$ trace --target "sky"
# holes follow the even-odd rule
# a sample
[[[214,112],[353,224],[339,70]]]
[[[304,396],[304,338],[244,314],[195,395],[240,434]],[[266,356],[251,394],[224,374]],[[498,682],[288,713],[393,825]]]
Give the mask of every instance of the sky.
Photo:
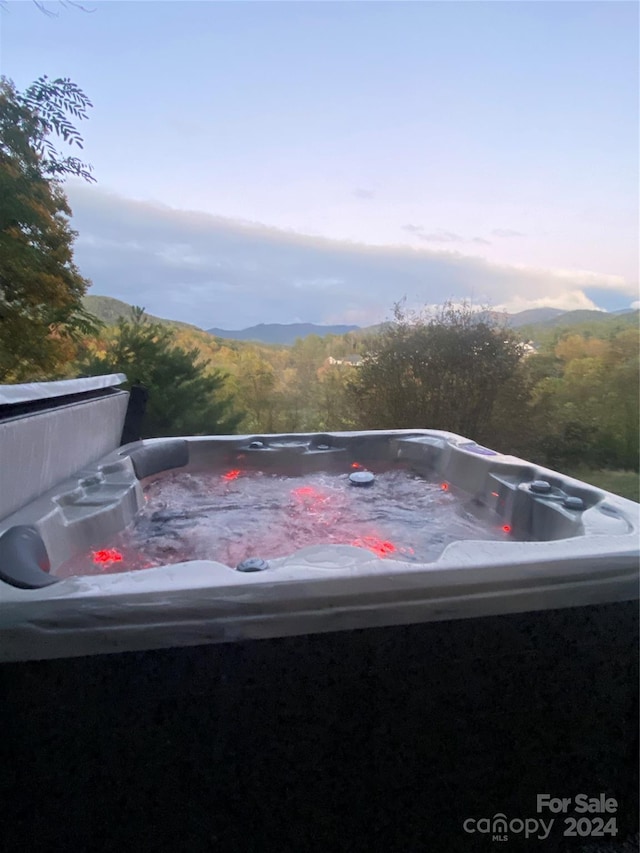
[[[388,317],[395,302],[405,297],[411,306],[463,299],[512,311],[533,307],[623,309],[638,301],[639,224],[639,6],[634,2],[483,2],[175,2],[84,2],[84,10],[47,0],[45,15],[29,0],[8,0],[0,11],[0,71],[22,89],[39,76],[69,77],[85,91],[94,105],[89,120],[81,123],[85,159],[93,165],[96,185],[66,182],[77,237],[76,262],[96,292],[146,307],[148,312],[208,327],[241,328],[260,322],[375,323]]]

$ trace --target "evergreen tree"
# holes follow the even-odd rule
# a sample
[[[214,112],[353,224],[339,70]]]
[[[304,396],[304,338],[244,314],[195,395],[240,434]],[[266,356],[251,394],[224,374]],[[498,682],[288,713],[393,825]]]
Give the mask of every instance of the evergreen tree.
[[[187,350],[175,345],[172,331],[161,324],[149,322],[141,308],[133,308],[131,319],[121,319],[101,351],[91,353],[87,351],[79,361],[79,370],[85,374],[94,375],[122,372],[126,374],[130,384],[143,384],[149,391],[146,415],[143,424],[143,438],[190,435],[229,434],[235,431],[243,415],[234,412],[232,402],[224,393],[225,376],[218,371],[210,368],[208,362],[199,361],[198,349]]]

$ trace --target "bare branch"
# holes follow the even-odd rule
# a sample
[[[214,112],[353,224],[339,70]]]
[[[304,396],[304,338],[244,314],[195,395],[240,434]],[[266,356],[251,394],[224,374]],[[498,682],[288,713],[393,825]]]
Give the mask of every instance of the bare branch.
[[[86,13],[92,13],[96,11],[95,8],[90,9],[82,5],[74,0],[59,0],[62,6],[67,7],[71,7],[76,8]]]
[[[74,8],[86,13],[92,13],[97,10],[94,8],[89,8],[74,0],[57,0],[60,7],[67,8]],[[59,16],[59,12],[49,8],[43,0],[32,0],[37,9],[45,15],[52,18]],[[0,10],[6,12],[10,12],[10,6],[7,0],[0,0]]]
[[[59,14],[47,8],[41,0],[33,0],[34,3],[39,10],[44,14],[49,17],[57,17]]]

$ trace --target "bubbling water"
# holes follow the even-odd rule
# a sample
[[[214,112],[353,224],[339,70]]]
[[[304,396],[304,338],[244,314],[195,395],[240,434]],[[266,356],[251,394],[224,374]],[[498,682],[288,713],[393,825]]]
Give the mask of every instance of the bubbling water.
[[[487,524],[465,509],[464,503],[446,483],[435,483],[409,470],[394,468],[377,472],[374,485],[362,489],[349,484],[349,473],[319,472],[295,476],[237,469],[194,473],[173,472],[145,485],[145,505],[130,526],[108,542],[96,542],[96,550],[75,557],[56,570],[58,577],[134,570],[193,560],[214,560],[233,566],[250,557],[273,558],[285,556],[305,546],[346,544],[364,548],[383,558],[423,563],[435,560],[449,543],[458,540],[494,540],[506,537],[500,525]]]

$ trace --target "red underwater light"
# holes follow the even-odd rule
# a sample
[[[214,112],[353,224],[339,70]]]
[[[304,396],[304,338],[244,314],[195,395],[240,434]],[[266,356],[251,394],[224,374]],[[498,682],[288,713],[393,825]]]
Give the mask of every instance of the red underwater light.
[[[449,489],[449,484],[445,482],[444,481],[441,485],[441,489],[444,491],[450,490]]]
[[[384,557],[397,551],[397,547],[391,542],[387,540],[382,540],[372,536],[367,536],[354,540],[351,545],[369,550],[381,557]]]
[[[114,562],[121,562],[123,559],[122,554],[116,549],[104,549],[93,552],[93,562],[97,564],[108,564]]]
[[[297,497],[302,498],[308,497],[312,498],[316,498],[320,497],[319,493],[311,486],[304,486],[292,490],[292,494]]]
[[[506,524],[502,526],[502,528],[503,532],[508,533],[510,533],[512,530],[511,526],[507,524]]]
[[[241,473],[240,469],[233,469],[222,475],[222,479],[226,481],[232,481],[238,479]]]
[[[322,492],[311,486],[303,486],[291,490],[291,494],[302,507],[309,512],[316,513],[322,510],[322,509],[329,499],[329,496]]]

